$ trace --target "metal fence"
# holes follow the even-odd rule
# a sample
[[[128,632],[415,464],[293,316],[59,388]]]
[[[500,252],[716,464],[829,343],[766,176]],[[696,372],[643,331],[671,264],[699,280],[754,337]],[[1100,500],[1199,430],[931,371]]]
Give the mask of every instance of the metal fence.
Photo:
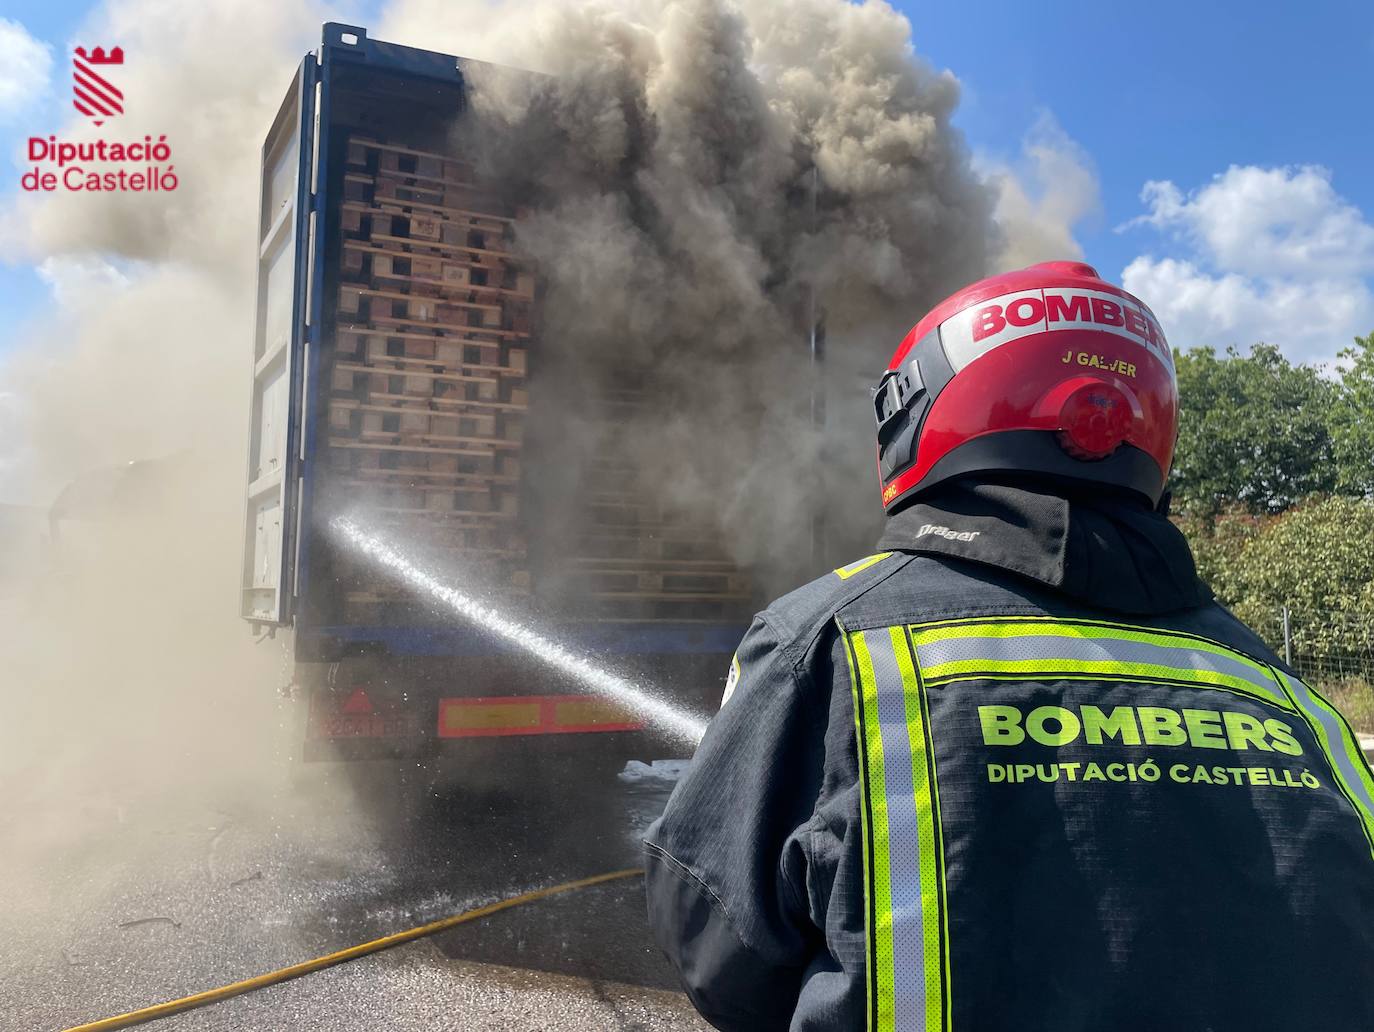
[[[1333,701],[1360,730],[1374,733],[1374,621],[1365,615],[1341,611],[1281,606],[1257,612],[1238,612],[1297,673]]]

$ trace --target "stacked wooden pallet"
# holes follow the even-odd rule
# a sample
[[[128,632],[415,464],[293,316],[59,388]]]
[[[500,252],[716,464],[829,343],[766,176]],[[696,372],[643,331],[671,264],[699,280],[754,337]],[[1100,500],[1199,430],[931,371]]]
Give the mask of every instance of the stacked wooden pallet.
[[[677,621],[732,621],[747,618],[755,596],[752,584],[724,550],[719,529],[671,504],[650,487],[642,471],[625,451],[632,438],[623,431],[645,416],[644,390],[622,385],[605,391],[597,410],[607,429],[599,456],[584,467],[577,511],[579,531],[562,583],[580,599],[584,615],[606,619]]]
[[[529,589],[526,540],[520,520],[520,474],[528,396],[526,384],[534,279],[511,250],[515,215],[458,159],[354,135],[348,142],[331,392],[328,407],[330,482],[416,546],[462,560],[464,570],[487,587],[519,592]],[[362,566],[343,569],[346,620],[369,623],[401,598]]]

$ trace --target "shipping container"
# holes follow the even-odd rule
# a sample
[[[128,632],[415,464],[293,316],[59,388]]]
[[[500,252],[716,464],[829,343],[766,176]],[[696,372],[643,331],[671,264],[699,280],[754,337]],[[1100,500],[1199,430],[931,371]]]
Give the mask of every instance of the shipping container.
[[[557,504],[532,504],[531,472],[558,466],[561,427],[538,403],[540,366],[558,339],[540,332],[541,271],[521,258],[516,228],[527,212],[483,173],[483,160],[457,143],[480,66],[464,59],[370,40],[364,28],[330,23],[318,51],[304,57],[263,145],[251,420],[241,613],[259,631],[288,633],[307,718],[308,755],[365,755],[421,749],[590,749],[614,760],[644,747],[639,718],[440,607],[341,543],[330,522],[343,514],[383,533],[484,604],[535,622],[548,637],[617,671],[649,681],[697,713],[714,709],[732,652],[758,602],[748,572],[737,567],[710,529],[634,489],[614,429],[651,393],[652,383],[608,376],[582,415],[604,427],[605,444]]]

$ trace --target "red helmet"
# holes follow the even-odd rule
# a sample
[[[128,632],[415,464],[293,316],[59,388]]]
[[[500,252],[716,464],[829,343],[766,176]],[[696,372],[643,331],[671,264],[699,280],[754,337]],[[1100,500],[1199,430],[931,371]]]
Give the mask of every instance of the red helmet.
[[[1100,279],[1093,267],[1077,262],[1048,262],[976,282],[937,305],[903,340],[875,391],[879,474],[885,511],[891,512],[937,484],[956,477],[995,472],[1027,473],[1059,480],[1084,481],[1134,491],[1155,507],[1163,494],[1177,435],[1178,393],[1171,351],[1152,311],[1129,293]]]

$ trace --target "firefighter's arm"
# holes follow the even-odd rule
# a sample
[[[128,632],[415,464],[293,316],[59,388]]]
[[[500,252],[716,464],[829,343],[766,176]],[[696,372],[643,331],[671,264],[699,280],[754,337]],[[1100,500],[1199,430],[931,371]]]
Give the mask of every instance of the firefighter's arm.
[[[645,840],[649,919],[655,939],[671,961],[694,1005],[717,1029],[762,1032],[787,1028],[797,1000],[802,974],[814,950],[817,936],[806,907],[805,864],[799,831],[811,818],[819,791],[824,729],[805,697],[773,627],[761,615],[750,629],[733,660],[725,700],[659,821],[651,827]]]

